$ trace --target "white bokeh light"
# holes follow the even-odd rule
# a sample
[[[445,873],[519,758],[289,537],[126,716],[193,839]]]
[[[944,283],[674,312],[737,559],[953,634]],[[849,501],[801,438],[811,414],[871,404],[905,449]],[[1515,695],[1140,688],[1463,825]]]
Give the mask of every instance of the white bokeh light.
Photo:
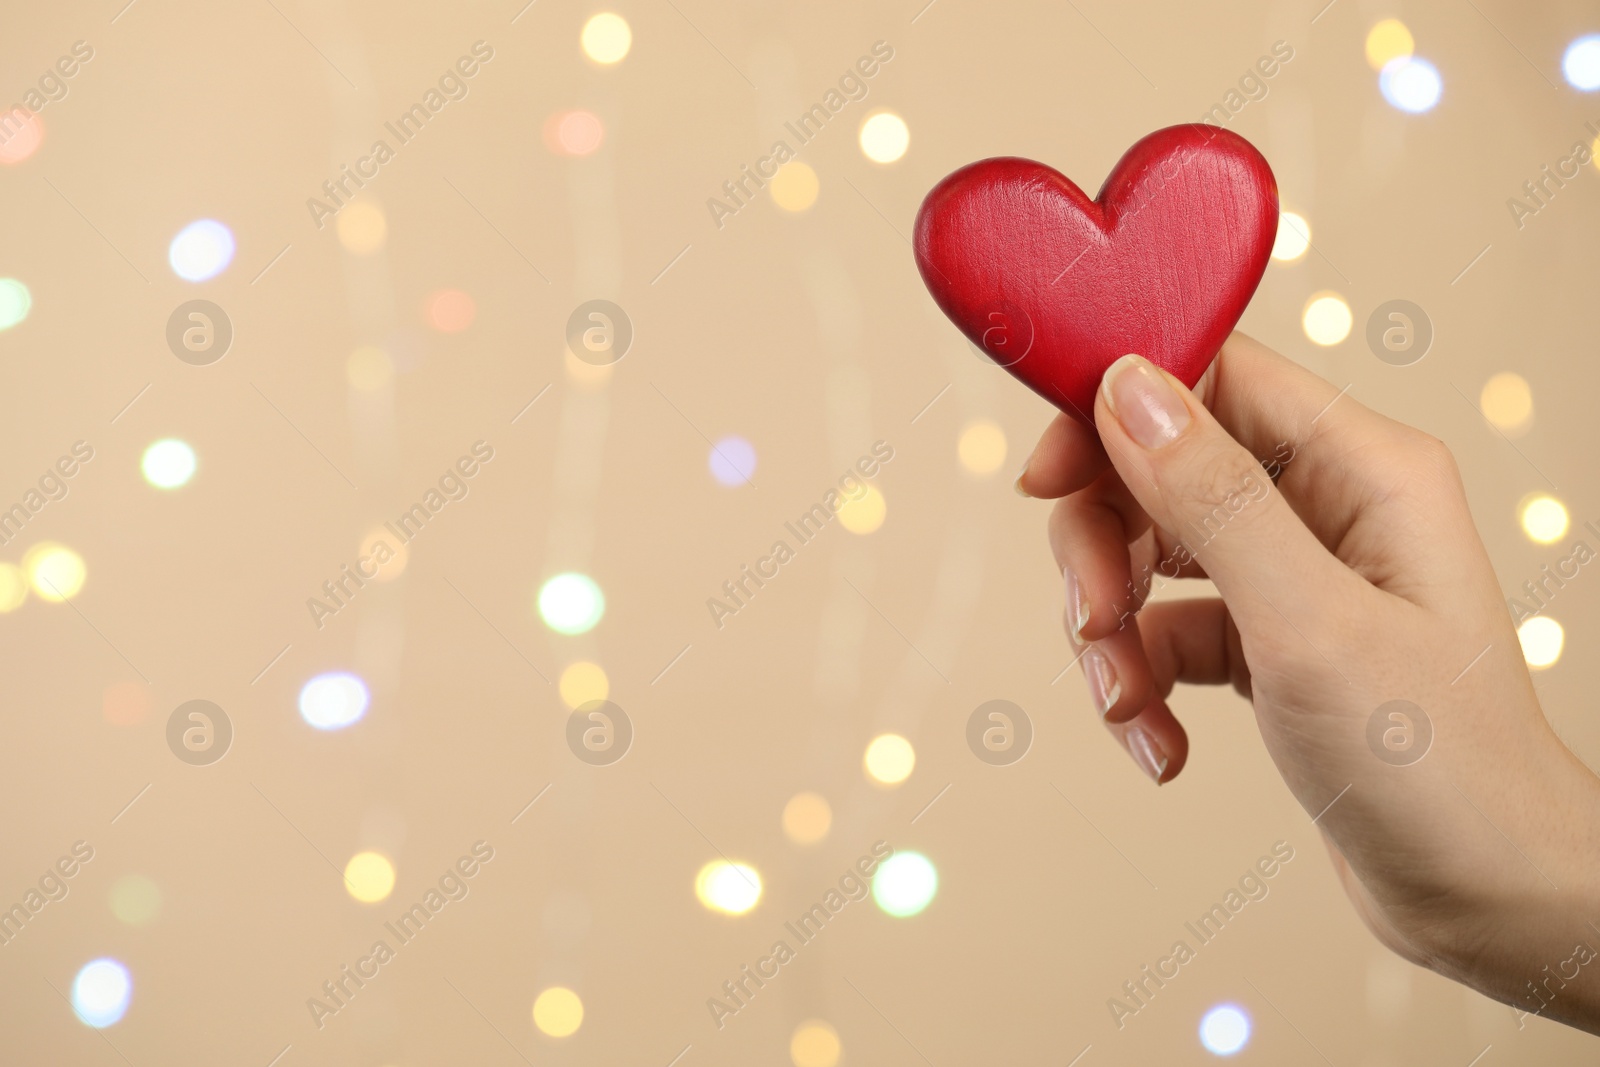
[[[235,237],[226,225],[213,219],[200,219],[184,227],[173,240],[169,248],[169,264],[179,277],[191,282],[202,282],[217,276],[231,264],[235,251]]]
[[[1576,39],[1568,47],[1563,57],[1562,66],[1563,75],[1572,87],[1588,92],[1600,89],[1600,34],[1591,34]]]
[[[1207,1050],[1217,1056],[1231,1056],[1242,1050],[1249,1042],[1251,1027],[1248,1015],[1240,1008],[1230,1003],[1211,1008],[1202,1019],[1199,1029],[1200,1041]]]
[[[359,677],[347,672],[332,672],[316,676],[306,683],[299,696],[299,708],[302,718],[316,729],[327,731],[342,729],[360,720],[367,710],[370,698],[366,685]]]
[[[79,1019],[91,1027],[100,1028],[111,1026],[123,1018],[130,1003],[132,988],[131,976],[127,968],[117,960],[107,957],[91,961],[80,970],[74,980],[71,992],[72,1006]]]
[[[738,487],[750,484],[757,462],[756,450],[750,442],[738,436],[727,436],[715,443],[708,456],[708,466],[713,477],[719,484],[729,487]]]
[[[1380,90],[1386,101],[1399,110],[1414,114],[1426,112],[1436,106],[1442,94],[1442,79],[1436,67],[1427,60],[1411,56],[1402,56],[1392,60],[1383,67],[1379,77]]]
[[[157,441],[150,445],[143,454],[141,468],[144,477],[150,485],[163,489],[175,489],[187,484],[194,475],[197,465],[196,455],[192,447],[181,440],[169,438]]]

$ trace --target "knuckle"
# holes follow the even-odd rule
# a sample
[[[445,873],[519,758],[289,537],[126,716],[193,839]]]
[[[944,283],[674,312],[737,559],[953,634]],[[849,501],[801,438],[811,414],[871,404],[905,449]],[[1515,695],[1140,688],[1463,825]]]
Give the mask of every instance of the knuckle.
[[[1171,497],[1182,518],[1202,528],[1212,524],[1225,524],[1235,518],[1251,503],[1263,499],[1271,490],[1271,484],[1262,466],[1240,448],[1229,448],[1214,453],[1195,457],[1181,474],[1180,479],[1170,487]]]

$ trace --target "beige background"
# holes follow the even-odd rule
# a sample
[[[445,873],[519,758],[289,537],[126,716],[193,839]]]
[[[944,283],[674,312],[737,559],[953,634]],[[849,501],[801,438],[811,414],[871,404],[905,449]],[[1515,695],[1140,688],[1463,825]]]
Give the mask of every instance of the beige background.
[[[1051,410],[969,350],[922,290],[905,240],[922,193],[956,165],[1001,152],[1046,160],[1092,190],[1126,147],[1152,128],[1198,118],[1279,38],[1297,55],[1232,124],[1271,160],[1286,205],[1310,217],[1319,254],[1269,269],[1243,327],[1374,406],[1449,441],[1507,592],[1567,550],[1530,544],[1517,527],[1516,502],[1553,481],[1579,521],[1600,517],[1592,490],[1597,177],[1589,170],[1519,233],[1504,202],[1600,119],[1600,99],[1567,88],[1557,66],[1567,41],[1597,27],[1586,4],[1337,2],[1312,25],[1317,3],[935,3],[803,4],[621,0],[634,50],[614,69],[584,59],[577,35],[596,7],[538,1],[440,4],[162,0],[15,7],[0,45],[8,101],[80,38],[95,47],[31,159],[0,171],[0,270],[33,290],[32,317],[0,338],[0,497],[8,504],[79,438],[97,455],[0,559],[50,538],[83,554],[89,579],[71,607],[37,600],[2,618],[6,738],[0,749],[0,898],[9,903],[78,838],[96,857],[0,956],[6,1062],[112,1064],[295,1064],[661,1064],[783,1064],[797,1024],[820,1017],[839,1030],[846,1064],[1068,1064],[1201,1062],[1194,1027],[1213,1002],[1245,1004],[1258,1029],[1240,1063],[1363,1065],[1517,1063],[1592,1062],[1593,1040],[1513,1012],[1386,955],[1347,908],[1308,816],[1287,795],[1233,694],[1182,692],[1194,754],[1178,782],[1154,789],[1095,723],[1060,631],[1061,590],[1042,536],[1046,506],[1016,498],[1008,483]],[[720,1033],[703,1002],[878,839],[931,856],[943,879],[934,905],[911,921],[854,905]],[[310,223],[304,201],[480,38],[496,49],[463,102],[452,103],[361,192],[389,218],[384,251],[357,257]],[[879,39],[896,49],[868,96],[803,151],[822,183],[814,208],[787,215],[763,197],[716,230],[704,202]],[[704,602],[879,438],[897,451],[879,478],[888,521],[867,538],[831,527],[719,633]],[[417,541],[402,579],[369,588],[318,632],[303,603],[379,521],[400,513],[478,438],[497,455]],[[478,838],[497,850],[471,889],[319,1032],[304,1001]],[[1297,850],[1270,890],[1119,1033],[1105,1002],[1280,838]],[[639,735],[626,760],[585,767],[564,746],[565,710],[548,678],[582,657],[602,662]],[[1539,678],[1548,716],[1580,756],[1600,758],[1589,704],[1597,597],[1586,576],[1562,595],[1567,657]],[[1373,21],[1403,16],[1446,83],[1436,111],[1408,117],[1383,103],[1361,47]],[[594,296],[626,307],[638,337],[606,381],[573,374],[563,350],[567,315]],[[1420,303],[1438,329],[1433,352],[1409,369],[1380,364],[1360,337],[1368,313],[1393,297]],[[1008,769],[980,765],[963,740],[970,710],[997,696],[1022,704],[1038,729],[1028,758]],[[61,998],[82,963],[104,954],[126,961],[136,984],[127,1018],[97,1035]],[[569,568],[592,573],[609,597],[604,622],[582,638],[547,631],[532,607],[541,580]],[[237,329],[232,352],[210,368],[180,364],[162,338],[172,308],[195,296],[222,304]],[[374,705],[356,728],[318,735],[294,710],[303,681],[330,668],[362,672]],[[237,736],[220,764],[186,767],[165,746],[170,709],[201,696],[226,708]],[[191,286],[167,268],[166,244],[187,221],[208,215],[234,228],[239,255],[219,279]],[[693,875],[718,849],[754,864],[767,881],[759,907],[740,919],[710,914],[694,900]],[[1507,368],[1533,383],[1536,422],[1512,448],[1464,400]],[[387,905],[356,904],[330,866],[369,846],[393,855],[400,879]],[[202,466],[190,486],[163,494],[139,478],[142,449],[169,434],[194,444]],[[603,118],[605,146],[587,159],[553,155],[540,134],[549,115],[578,106]],[[760,452],[754,488],[724,489],[707,476],[704,434],[747,436]],[[887,729],[917,745],[916,773],[893,791],[862,778],[862,747]],[[1004,426],[1012,453],[998,474],[978,479],[957,464],[956,437],[978,417]],[[805,788],[828,796],[836,818],[825,843],[800,849],[779,830],[784,801]],[[588,1013],[578,1034],[557,1042],[532,1028],[532,997],[550,983],[577,989]],[[875,106],[906,117],[913,145],[892,167],[862,157],[854,127]],[[1320,350],[1299,331],[1302,304],[1324,288],[1351,301],[1356,333]],[[109,911],[110,885],[136,872],[161,886],[160,920],[131,929]],[[347,385],[346,356],[361,344],[387,344],[407,369],[377,395]],[[425,295],[446,286],[470,292],[479,309],[471,330],[444,336],[423,322]],[[151,710],[137,726],[106,722],[103,691],[144,676]]]

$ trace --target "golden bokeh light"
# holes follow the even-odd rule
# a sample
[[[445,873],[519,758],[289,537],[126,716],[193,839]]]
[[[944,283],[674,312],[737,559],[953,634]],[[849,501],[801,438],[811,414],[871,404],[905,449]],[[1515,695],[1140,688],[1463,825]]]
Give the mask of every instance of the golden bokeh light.
[[[1531,422],[1533,414],[1533,399],[1529,383],[1521,376],[1512,372],[1504,372],[1493,376],[1484,385],[1480,394],[1480,406],[1486,418],[1495,426],[1503,431],[1512,432],[1524,430]]]
[[[897,785],[905,781],[912,774],[916,760],[914,748],[907,739],[897,734],[883,734],[874,738],[866,748],[863,762],[866,773],[873,781],[886,785]]]
[[[534,1001],[532,1012],[535,1025],[543,1033],[550,1037],[563,1038],[575,1033],[581,1026],[585,1014],[581,998],[571,989],[555,985],[542,991]]]
[[[782,165],[768,184],[768,191],[776,205],[786,211],[798,213],[809,209],[817,199],[820,187],[818,176],[812,168],[803,162],[791,161]]]
[[[1310,224],[1304,217],[1294,212],[1283,211],[1280,215],[1279,225],[1271,255],[1272,260],[1286,263],[1295,262],[1302,258],[1310,246]]]
[[[578,661],[568,666],[562,673],[559,680],[559,692],[564,703],[574,709],[591,700],[605,700],[609,695],[609,680],[604,670],[597,664],[586,661]]]
[[[69,548],[52,542],[42,542],[30,548],[23,556],[22,567],[33,590],[41,599],[52,602],[60,602],[77,594],[83,586],[86,579],[86,567],[82,558]]]
[[[28,580],[22,569],[12,563],[0,563],[0,614],[8,613],[17,609],[25,602],[28,591]]]
[[[581,33],[581,46],[584,53],[592,60],[603,65],[612,65],[623,59],[631,48],[632,35],[628,22],[621,16],[611,12],[602,12],[591,17],[585,24]]]
[[[346,889],[353,898],[364,903],[376,903],[385,900],[393,890],[396,874],[393,866],[388,858],[375,851],[365,851],[357,854],[348,861],[344,873]]]
[[[830,806],[825,798],[815,792],[803,792],[793,795],[785,806],[782,815],[782,823],[785,834],[796,844],[809,845],[817,843],[826,838],[831,826],[832,815]]]
[[[121,877],[113,885],[109,894],[110,907],[114,916],[126,925],[137,927],[149,925],[159,917],[162,901],[162,895],[158,885],[151,879],[141,875],[134,874]]]
[[[355,349],[347,359],[346,370],[348,383],[354,388],[367,392],[378,391],[388,386],[394,378],[394,367],[392,359],[385,350],[376,346],[368,345]]]
[[[790,1043],[790,1056],[794,1067],[836,1067],[840,1059],[841,1045],[838,1035],[831,1025],[822,1020],[808,1020],[800,1025],[793,1033]]]
[[[1339,344],[1349,336],[1353,323],[1353,315],[1347,302],[1337,293],[1318,293],[1307,302],[1303,315],[1302,323],[1305,334],[1312,342],[1325,347]]]
[[[614,373],[615,363],[595,365],[576,357],[569,351],[565,351],[565,366],[568,382],[587,392],[596,392],[606,387],[610,382]]]
[[[992,421],[981,420],[970,424],[963,430],[958,441],[958,455],[962,466],[971,473],[981,475],[991,474],[1004,464],[1007,453],[1007,443],[1003,429]]]
[[[375,253],[383,248],[386,236],[386,216],[382,209],[369,201],[357,200],[344,206],[337,216],[336,226],[339,240],[345,249],[355,254],[364,255]]]
[[[859,133],[859,142],[862,152],[872,161],[883,164],[896,162],[906,154],[909,146],[909,128],[903,119],[893,112],[883,111],[870,116],[862,123]]]
[[[697,873],[694,887],[696,896],[707,909],[728,915],[742,915],[753,909],[761,897],[762,885],[759,874],[748,864],[719,859],[706,863]]]
[[[1390,18],[1380,21],[1372,27],[1365,40],[1365,55],[1370,68],[1381,71],[1391,60],[1412,56],[1415,47],[1413,36],[1404,23],[1397,19]]]
[[[1566,534],[1570,525],[1570,518],[1567,508],[1558,498],[1545,494],[1535,494],[1525,499],[1520,506],[1520,521],[1525,534],[1536,543],[1549,544],[1556,542]]]
[[[880,491],[874,486],[868,486],[865,493],[853,500],[847,500],[838,511],[839,520],[847,531],[860,535],[871,534],[881,527],[886,517],[886,502]]]
[[[368,579],[383,582],[391,581],[401,576],[406,568],[409,556],[408,546],[386,527],[381,526],[368,532],[360,543],[358,563],[366,572],[376,569],[376,574]]]
[[[1557,621],[1547,616],[1539,615],[1527,619],[1518,627],[1517,634],[1526,663],[1533,669],[1542,669],[1551,666],[1559,660],[1564,646],[1564,629]]]

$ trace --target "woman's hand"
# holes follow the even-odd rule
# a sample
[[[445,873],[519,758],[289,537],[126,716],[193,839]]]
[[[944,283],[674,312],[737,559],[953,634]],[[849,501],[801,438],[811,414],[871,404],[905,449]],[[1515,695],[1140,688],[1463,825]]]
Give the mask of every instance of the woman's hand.
[[[1370,929],[1394,951],[1517,1007],[1600,1031],[1600,782],[1554,735],[1542,716],[1500,588],[1475,528],[1452,456],[1441,442],[1365,408],[1327,383],[1247,337],[1235,334],[1194,392],[1139,357],[1127,356],[1108,371],[1095,400],[1095,429],[1062,415],[1046,430],[1017,485],[1026,496],[1060,499],[1050,518],[1050,543],[1063,574],[1067,626],[1097,709],[1138,765],[1157,782],[1172,781],[1189,759],[1188,739],[1167,703],[1175,683],[1230,684],[1252,701],[1264,743],[1290,790],[1322,829],[1347,892]],[[1183,578],[1210,578],[1222,597],[1145,604],[1152,588]]]

